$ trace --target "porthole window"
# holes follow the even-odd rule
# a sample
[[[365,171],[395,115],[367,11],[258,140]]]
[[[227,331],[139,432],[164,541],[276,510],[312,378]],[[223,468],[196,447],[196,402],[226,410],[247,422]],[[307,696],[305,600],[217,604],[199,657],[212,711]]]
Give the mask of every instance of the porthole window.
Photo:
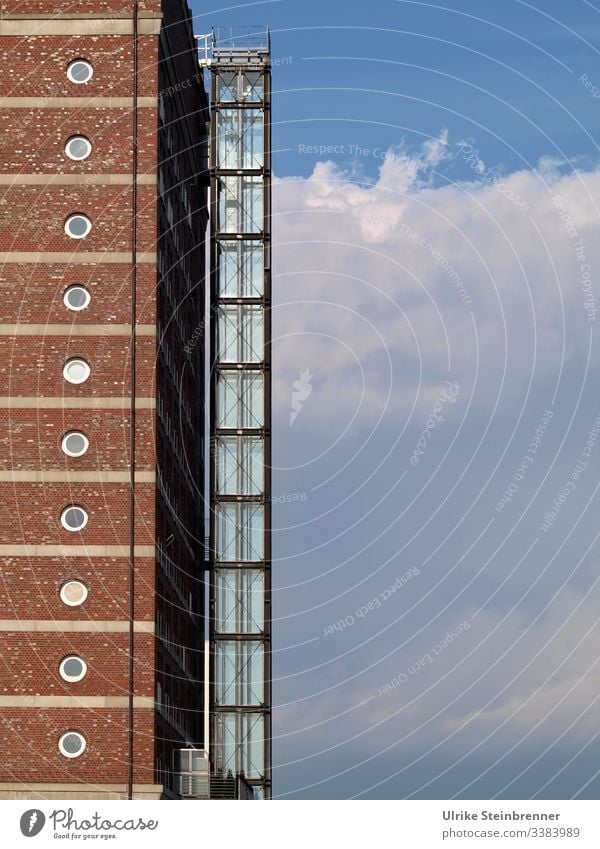
[[[63,376],[69,383],[76,384],[84,383],[89,378],[91,371],[89,365],[86,361],[78,358],[74,358],[66,361],[63,371]]]
[[[79,732],[69,731],[62,735],[59,741],[59,750],[64,757],[71,758],[76,758],[83,754],[86,748],[86,740]]]
[[[82,605],[88,597],[88,589],[81,581],[71,580],[64,583],[60,590],[60,599],[65,605],[74,607]]]
[[[87,159],[90,155],[92,151],[92,144],[85,136],[73,136],[66,142],[65,149],[66,154],[71,160],[79,161]]]
[[[92,299],[88,291],[83,286],[75,285],[70,287],[65,291],[63,300],[67,308],[73,311],[80,311],[86,308]]]
[[[87,665],[83,659],[75,655],[71,655],[64,658],[60,664],[59,671],[62,678],[66,681],[73,683],[77,682],[83,679],[87,672]]]
[[[82,214],[74,214],[69,216],[65,222],[65,231],[68,236],[74,239],[83,239],[88,235],[92,228],[91,220]]]
[[[91,64],[85,60],[79,59],[70,63],[67,69],[67,76],[70,81],[76,84],[84,84],[91,80],[93,73],[93,68]]]
[[[61,522],[64,528],[71,532],[81,531],[87,525],[88,519],[88,514],[81,506],[71,505],[63,510],[61,517]]]
[[[63,452],[70,457],[79,457],[85,454],[89,447],[89,440],[82,432],[76,431],[67,432],[63,437],[61,446]]]

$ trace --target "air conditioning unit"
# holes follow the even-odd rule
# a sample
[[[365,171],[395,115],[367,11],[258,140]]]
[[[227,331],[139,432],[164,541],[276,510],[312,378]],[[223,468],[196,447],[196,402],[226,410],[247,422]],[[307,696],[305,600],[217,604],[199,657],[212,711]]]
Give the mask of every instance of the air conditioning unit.
[[[178,749],[174,753],[175,790],[182,799],[208,799],[210,795],[209,761],[208,754],[205,750],[197,749]]]

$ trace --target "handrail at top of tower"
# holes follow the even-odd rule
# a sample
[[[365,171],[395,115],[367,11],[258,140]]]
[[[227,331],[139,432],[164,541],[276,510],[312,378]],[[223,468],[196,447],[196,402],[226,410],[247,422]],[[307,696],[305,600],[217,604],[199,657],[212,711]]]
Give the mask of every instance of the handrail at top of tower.
[[[248,26],[244,27],[226,26],[214,27],[211,33],[197,35],[199,61],[202,66],[209,66],[212,60],[232,55],[247,56],[251,55],[268,56],[270,52],[270,32],[267,26]]]

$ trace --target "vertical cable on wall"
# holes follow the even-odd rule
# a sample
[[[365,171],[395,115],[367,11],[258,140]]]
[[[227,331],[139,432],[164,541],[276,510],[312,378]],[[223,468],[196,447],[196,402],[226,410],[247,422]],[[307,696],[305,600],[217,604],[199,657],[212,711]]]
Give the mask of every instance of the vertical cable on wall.
[[[131,291],[131,326],[130,349],[131,362],[130,401],[130,477],[129,584],[128,691],[128,770],[127,799],[133,799],[134,765],[134,647],[135,597],[135,488],[136,374],[137,252],[137,214],[138,130],[138,2],[134,2],[133,15],[133,92],[132,165]]]

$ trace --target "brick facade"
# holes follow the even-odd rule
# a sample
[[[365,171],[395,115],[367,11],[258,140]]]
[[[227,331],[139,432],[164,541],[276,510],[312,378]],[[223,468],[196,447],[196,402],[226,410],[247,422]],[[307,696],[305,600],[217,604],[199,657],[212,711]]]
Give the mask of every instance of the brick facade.
[[[172,792],[172,750],[189,742],[202,746],[204,590],[203,453],[204,405],[203,332],[206,207],[205,141],[206,97],[199,81],[189,14],[185,0],[140,0],[139,9],[137,110],[134,115],[134,73],[133,2],[105,0],[52,3],[47,0],[0,0],[0,297],[3,305],[0,329],[0,600],[0,799],[40,786],[57,799],[69,784],[91,788],[99,796],[116,792],[126,799],[139,784],[147,795]],[[82,505],[90,518],[84,530],[73,534],[61,527],[61,511],[70,504]],[[66,682],[59,674],[60,661],[70,653],[84,658],[88,672],[80,682]],[[67,457],[61,449],[62,436],[72,429],[85,433],[90,449],[80,458]],[[84,358],[92,369],[88,381],[74,386],[62,377],[66,359]],[[65,606],[59,594],[67,580],[79,580],[89,589],[86,601],[79,607]],[[66,218],[77,212],[89,217],[93,230],[82,240],[73,240],[63,232]],[[72,135],[85,135],[94,146],[88,159],[74,162],[65,155],[65,144]],[[84,285],[92,299],[82,312],[69,311],[62,300],[67,286]],[[81,757],[65,758],[57,743],[67,730],[82,734],[87,744]],[[81,86],[67,80],[67,66],[78,58],[93,65],[93,78]],[[135,383],[135,504],[132,518],[131,471],[132,387]],[[135,279],[136,351],[131,348],[132,284]],[[134,137],[137,141],[137,186],[133,186]],[[128,699],[134,697],[132,739]],[[130,602],[133,606],[134,635],[130,641]],[[128,553],[136,546],[133,573]],[[128,665],[133,650],[133,680]]]

